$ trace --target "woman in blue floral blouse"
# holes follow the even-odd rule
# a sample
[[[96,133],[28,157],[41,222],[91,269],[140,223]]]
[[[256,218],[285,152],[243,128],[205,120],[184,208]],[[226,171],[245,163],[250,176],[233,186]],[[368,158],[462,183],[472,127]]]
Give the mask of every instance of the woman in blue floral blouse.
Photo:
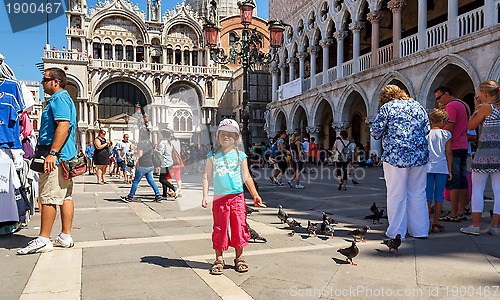
[[[387,210],[389,225],[385,235],[393,239],[398,233],[404,238],[407,232],[412,236],[418,238],[424,238],[428,237],[429,221],[426,200],[426,176],[429,153],[426,136],[430,130],[430,125],[427,113],[420,103],[412,99],[401,89],[395,85],[388,85],[382,89],[379,99],[381,106],[371,128],[371,135],[376,139],[382,138],[382,146],[384,150],[382,158],[387,189]]]

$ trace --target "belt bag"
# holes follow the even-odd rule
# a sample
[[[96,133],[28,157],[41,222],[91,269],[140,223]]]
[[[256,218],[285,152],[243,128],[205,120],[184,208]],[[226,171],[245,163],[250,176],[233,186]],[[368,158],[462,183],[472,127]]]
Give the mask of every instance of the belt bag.
[[[63,177],[67,180],[74,177],[84,174],[87,172],[87,161],[85,156],[83,155],[78,155],[80,156],[76,156],[71,159],[66,161],[61,159],[60,160],[61,165],[63,170]]]
[[[44,162],[46,157],[47,157],[51,147],[51,145],[37,145],[36,147],[34,156],[30,166],[30,169],[36,172],[41,173],[45,173],[44,166]]]

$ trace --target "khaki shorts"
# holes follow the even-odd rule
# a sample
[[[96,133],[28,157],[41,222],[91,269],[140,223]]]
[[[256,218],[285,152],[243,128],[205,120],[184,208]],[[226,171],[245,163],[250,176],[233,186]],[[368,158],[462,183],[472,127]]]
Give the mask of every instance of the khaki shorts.
[[[63,171],[61,166],[58,164],[56,170],[48,174],[46,173],[39,173],[39,193],[42,205],[43,204],[62,205],[64,200],[72,200],[73,183],[72,179],[66,180],[63,176]]]

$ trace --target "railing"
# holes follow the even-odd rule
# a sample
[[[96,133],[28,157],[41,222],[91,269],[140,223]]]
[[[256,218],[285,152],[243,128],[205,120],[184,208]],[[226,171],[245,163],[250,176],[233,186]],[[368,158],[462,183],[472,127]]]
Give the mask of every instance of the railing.
[[[45,50],[44,54],[44,58],[49,59],[71,60],[74,61],[84,61],[88,60],[87,55],[81,52],[66,51],[54,50]]]
[[[359,71],[363,71],[370,68],[371,66],[371,53],[367,53],[359,57]]]
[[[448,28],[447,23],[442,23],[435,26],[428,28],[426,34],[427,32],[427,48],[433,47],[446,42],[448,39]]]
[[[84,30],[79,28],[66,28],[66,34],[69,35],[84,35]]]
[[[329,69],[328,70],[328,81],[331,82],[337,79],[337,67],[336,66]]]
[[[111,69],[122,70],[120,69],[129,70],[151,70],[156,71],[177,73],[188,74],[192,74],[227,75],[231,76],[233,71],[223,70],[219,70],[214,67],[193,66],[183,65],[177,65],[161,64],[141,62],[122,61],[91,59],[90,62],[90,67],[96,68]]]
[[[392,44],[389,44],[389,45],[382,47],[378,49],[378,62],[379,64],[383,64],[389,62],[391,59],[392,61],[393,53],[393,48]]]
[[[316,74],[315,77],[315,82],[316,86],[319,86],[323,84],[323,72]]]
[[[350,61],[343,63],[342,67],[343,69],[343,76],[348,76],[352,74],[353,73],[353,69],[352,65],[353,61],[351,59]]]
[[[466,13],[459,16],[457,21],[458,23],[458,28],[459,32],[458,37],[462,37],[462,36],[470,34],[484,28],[484,14],[483,7],[481,7]]]
[[[310,81],[310,77],[306,78],[305,78],[303,82],[303,91],[310,89],[311,86]]]
[[[418,38],[417,33],[413,35],[409,36],[400,40],[400,57],[404,57],[412,54],[417,52],[418,50]]]

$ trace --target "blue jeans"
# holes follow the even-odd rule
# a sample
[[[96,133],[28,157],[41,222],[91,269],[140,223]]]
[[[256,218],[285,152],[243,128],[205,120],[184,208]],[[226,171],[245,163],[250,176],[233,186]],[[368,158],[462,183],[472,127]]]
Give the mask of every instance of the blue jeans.
[[[139,166],[136,170],[131,189],[128,196],[133,198],[137,190],[140,181],[145,175],[149,185],[152,187],[155,193],[155,196],[159,196],[161,195],[157,186],[155,182],[154,181],[152,173],[154,171],[154,167],[153,166],[149,167],[143,167]]]
[[[448,175],[446,174],[431,173],[427,173],[427,180],[426,193],[427,201],[432,203],[433,199],[436,202],[443,202],[444,198],[444,191]]]

